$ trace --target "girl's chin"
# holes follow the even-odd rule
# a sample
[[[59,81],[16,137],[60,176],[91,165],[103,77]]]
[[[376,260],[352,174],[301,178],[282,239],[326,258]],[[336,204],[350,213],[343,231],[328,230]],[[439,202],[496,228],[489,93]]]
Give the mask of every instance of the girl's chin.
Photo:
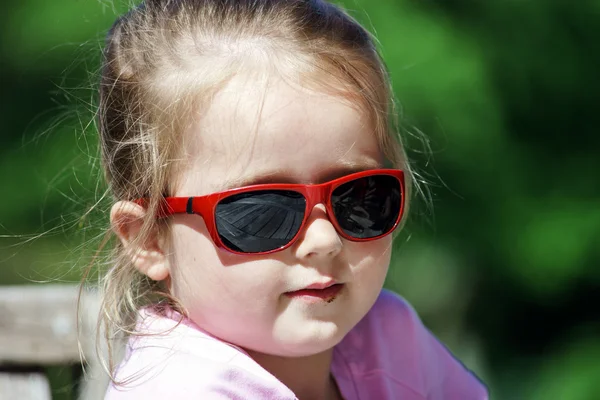
[[[324,331],[322,330],[310,332],[298,332],[292,337],[283,338],[277,346],[282,350],[278,351],[278,355],[286,357],[307,357],[322,353],[330,350],[342,340],[345,334],[336,329]]]

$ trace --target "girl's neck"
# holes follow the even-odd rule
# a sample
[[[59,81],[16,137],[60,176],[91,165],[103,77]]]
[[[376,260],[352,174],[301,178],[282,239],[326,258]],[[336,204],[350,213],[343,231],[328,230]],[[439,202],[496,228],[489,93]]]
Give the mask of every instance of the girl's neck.
[[[283,357],[254,352],[250,350],[246,350],[251,357],[259,364],[289,388],[301,400],[309,399],[313,400],[337,400],[342,398],[339,393],[337,386],[330,371],[333,349],[307,357],[291,358]]]

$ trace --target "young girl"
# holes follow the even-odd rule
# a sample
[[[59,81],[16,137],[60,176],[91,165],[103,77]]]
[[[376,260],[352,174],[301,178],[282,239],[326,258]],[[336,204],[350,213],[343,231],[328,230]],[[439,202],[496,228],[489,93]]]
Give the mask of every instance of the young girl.
[[[112,380],[105,399],[462,399],[487,399],[486,388],[432,336],[406,301],[382,288],[390,260],[392,233],[402,225],[408,209],[413,178],[401,144],[394,131],[392,94],[384,65],[368,32],[339,8],[320,0],[148,0],[119,19],[110,31],[105,51],[100,92],[99,125],[104,168],[115,202],[109,217],[118,239],[115,264],[106,275],[103,316],[109,337],[121,333],[129,337],[123,361],[109,365]]]

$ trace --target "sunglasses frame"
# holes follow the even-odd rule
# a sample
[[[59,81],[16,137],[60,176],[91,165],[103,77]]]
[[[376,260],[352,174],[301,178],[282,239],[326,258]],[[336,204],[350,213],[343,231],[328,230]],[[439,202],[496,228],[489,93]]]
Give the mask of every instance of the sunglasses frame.
[[[319,184],[287,184],[283,183],[269,184],[260,184],[247,186],[201,196],[185,197],[166,197],[157,217],[162,218],[181,213],[196,214],[202,217],[213,242],[218,247],[232,253],[242,255],[265,255],[285,250],[296,242],[305,228],[312,211],[317,204],[324,204],[329,221],[335,228],[338,235],[350,241],[361,242],[376,240],[386,236],[394,231],[403,217],[406,196],[404,171],[396,169],[372,169],[346,175],[330,181]],[[272,250],[261,252],[241,252],[227,247],[220,238],[216,225],[215,216],[217,206],[219,202],[231,196],[244,193],[264,190],[280,190],[293,191],[302,195],[306,200],[306,206],[302,222],[295,236],[285,245]],[[331,193],[341,185],[354,180],[377,175],[385,175],[395,177],[399,182],[401,194],[401,204],[397,219],[389,231],[381,235],[370,238],[357,238],[347,235],[340,226],[334,213],[331,201]],[[138,200],[139,204],[144,200]]]

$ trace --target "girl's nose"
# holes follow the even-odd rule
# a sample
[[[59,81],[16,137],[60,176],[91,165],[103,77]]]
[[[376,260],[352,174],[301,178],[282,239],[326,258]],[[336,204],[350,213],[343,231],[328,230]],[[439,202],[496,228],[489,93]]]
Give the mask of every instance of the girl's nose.
[[[325,257],[332,258],[339,254],[342,248],[342,241],[326,212],[324,205],[318,204],[313,208],[306,225],[295,247],[295,253],[298,258],[320,258]]]

